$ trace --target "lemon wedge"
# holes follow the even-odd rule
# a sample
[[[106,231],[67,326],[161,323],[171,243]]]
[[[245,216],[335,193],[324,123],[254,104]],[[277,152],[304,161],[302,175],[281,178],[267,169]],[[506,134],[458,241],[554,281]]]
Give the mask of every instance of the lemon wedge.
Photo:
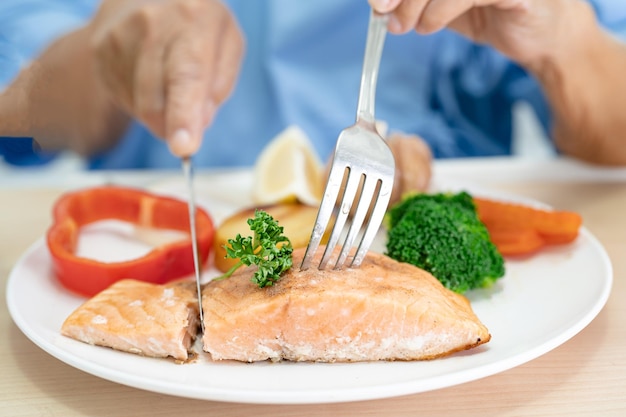
[[[319,205],[323,192],[323,165],[306,134],[297,126],[290,126],[278,135],[263,149],[254,166],[254,185],[252,195],[254,201],[259,204],[270,204],[292,202],[296,201],[310,205]]]

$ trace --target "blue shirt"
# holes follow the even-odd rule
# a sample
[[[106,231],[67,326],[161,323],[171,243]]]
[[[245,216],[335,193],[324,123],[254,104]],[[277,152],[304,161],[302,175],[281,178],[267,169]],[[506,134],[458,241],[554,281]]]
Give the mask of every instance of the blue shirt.
[[[229,0],[229,5],[245,33],[247,46],[243,66],[233,95],[220,109],[194,160],[199,167],[252,166],[263,147],[287,125],[297,124],[309,135],[322,160],[330,155],[340,130],[354,123],[369,10],[366,0],[322,0],[302,2],[287,0]],[[511,153],[512,125],[512,106],[523,100],[532,106],[545,130],[549,131],[550,111],[538,83],[521,68],[491,48],[477,45],[450,31],[442,31],[433,35],[423,36],[413,33],[387,37],[380,69],[376,101],[376,118],[387,122],[390,129],[419,134],[428,142],[437,158],[474,156],[506,155]],[[42,51],[52,40],[86,22],[95,11],[99,2],[95,0],[1,0],[0,5],[0,83],[12,79],[19,67]],[[117,147],[90,160],[91,168],[120,168],[179,167],[179,159],[172,156],[163,142],[155,139],[141,124],[133,122]],[[619,37],[626,39],[626,3],[612,0],[590,0],[602,25]],[[11,50],[12,62],[2,61],[2,50]]]

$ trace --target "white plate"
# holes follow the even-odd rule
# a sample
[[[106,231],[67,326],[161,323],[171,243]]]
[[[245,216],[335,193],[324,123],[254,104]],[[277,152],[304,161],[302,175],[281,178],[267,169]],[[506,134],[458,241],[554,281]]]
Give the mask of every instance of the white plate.
[[[474,291],[467,294],[477,315],[490,330],[493,339],[486,345],[442,359],[420,362],[388,362],[333,364],[298,363],[260,363],[212,362],[203,354],[194,362],[181,365],[168,360],[147,358],[81,343],[61,336],[59,330],[63,321],[84,300],[69,293],[58,284],[52,273],[49,255],[43,239],[35,243],[16,264],[9,277],[7,288],[7,302],[12,318],[25,335],[45,351],[72,366],[102,378],[138,388],[183,397],[233,402],[294,404],[340,402],[382,398],[429,391],[479,379],[514,367],[534,359],[567,341],[591,322],[607,301],[612,285],[612,267],[605,250],[589,231],[583,228],[577,241],[570,245],[552,248],[526,260],[506,262],[507,275],[491,290]],[[197,182],[198,202],[214,213],[217,221],[235,207],[245,204],[251,180],[249,174],[231,174]],[[162,192],[181,195],[181,182],[156,187]],[[113,252],[130,248],[108,243],[107,250]]]

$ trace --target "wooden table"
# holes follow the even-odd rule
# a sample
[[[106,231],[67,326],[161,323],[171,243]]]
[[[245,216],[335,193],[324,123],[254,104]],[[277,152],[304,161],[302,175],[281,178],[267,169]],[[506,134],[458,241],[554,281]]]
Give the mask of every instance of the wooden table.
[[[67,186],[67,179],[54,187],[48,179],[45,187],[19,186],[20,181],[0,180],[0,289],[2,293],[0,351],[0,416],[171,416],[175,415],[266,416],[341,415],[422,416],[626,416],[626,173],[621,170],[597,170],[570,164],[548,163],[535,167],[526,163],[504,176],[493,174],[503,167],[500,160],[476,178],[489,182],[489,186],[537,199],[557,207],[580,212],[587,227],[605,246],[614,266],[614,286],[607,304],[592,323],[566,343],[533,361],[499,374],[461,385],[425,393],[381,400],[321,405],[257,405],[211,402],[163,395],[123,386],[85,373],[57,360],[39,348],[23,335],[10,318],[5,301],[7,276],[18,258],[34,241],[43,235],[50,222],[50,208],[54,200]],[[466,172],[476,173],[478,165],[455,167],[449,170],[442,164],[442,169],[450,175]],[[89,183],[98,181],[90,177]]]

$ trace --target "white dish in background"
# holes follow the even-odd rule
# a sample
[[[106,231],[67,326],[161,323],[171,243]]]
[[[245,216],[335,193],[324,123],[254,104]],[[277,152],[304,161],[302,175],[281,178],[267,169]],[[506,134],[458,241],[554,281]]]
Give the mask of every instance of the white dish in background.
[[[507,275],[491,289],[466,293],[477,315],[491,331],[492,339],[488,344],[441,359],[421,362],[323,363],[261,363],[213,362],[203,353],[193,362],[181,365],[169,360],[148,358],[85,344],[61,336],[59,330],[64,319],[85,300],[69,293],[54,278],[44,239],[40,239],[25,253],[12,270],[7,285],[7,302],[11,316],[23,333],[46,352],[72,366],[99,377],[141,389],[178,396],[227,402],[293,404],[341,402],[383,398],[428,391],[472,381],[507,370],[536,358],[567,341],[591,322],[606,303],[612,286],[612,267],[605,250],[589,231],[583,228],[577,241],[567,246],[550,248],[526,260],[507,261]],[[217,221],[239,206],[246,204],[250,182],[250,173],[231,174],[198,180],[196,187],[199,204],[211,212]],[[112,245],[109,239],[100,239],[95,232],[82,249],[85,253],[97,253],[105,248],[110,254],[133,246]],[[183,182],[172,182],[156,187],[156,191],[185,197]],[[512,197],[486,192],[492,197]],[[214,272],[206,271],[205,278]]]

